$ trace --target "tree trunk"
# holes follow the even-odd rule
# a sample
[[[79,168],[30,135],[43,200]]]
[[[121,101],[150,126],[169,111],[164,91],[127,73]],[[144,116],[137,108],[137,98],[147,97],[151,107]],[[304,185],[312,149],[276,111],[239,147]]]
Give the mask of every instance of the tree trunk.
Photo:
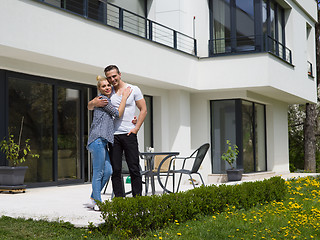
[[[317,109],[316,104],[306,104],[306,117],[304,125],[304,170],[312,172],[316,172],[316,157],[315,159],[316,151],[316,135],[315,137],[316,129],[316,125]]]
[[[304,125],[304,149],[305,157],[304,169],[312,172],[316,172],[316,141],[317,123],[318,115],[317,108],[317,104],[310,104],[306,103],[306,117]],[[320,64],[320,47],[319,43],[320,31],[320,20],[319,7],[318,9],[318,21],[315,25],[316,37],[316,62],[319,64],[316,64],[316,79],[317,91],[319,88]],[[320,1],[318,0],[319,5]]]

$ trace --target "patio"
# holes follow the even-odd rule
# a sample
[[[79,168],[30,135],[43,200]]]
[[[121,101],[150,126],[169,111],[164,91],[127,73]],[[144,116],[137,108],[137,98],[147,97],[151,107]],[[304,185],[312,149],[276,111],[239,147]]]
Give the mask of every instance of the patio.
[[[100,216],[100,212],[93,211],[85,207],[84,204],[87,203],[91,192],[91,184],[81,184],[79,185],[60,186],[37,188],[27,188],[25,193],[17,193],[11,194],[4,192],[0,193],[0,216],[4,215],[15,218],[31,218],[36,220],[59,221],[63,221],[72,223],[77,227],[86,227],[91,221],[95,226],[103,222]],[[281,175],[284,179],[319,175],[314,173],[290,173],[290,174]],[[102,199],[104,200],[111,199],[111,184],[109,184],[106,194],[102,194]],[[181,192],[193,188],[191,184],[185,185],[181,185]],[[160,186],[156,186],[156,194],[161,194],[162,192]],[[130,184],[126,184],[126,189],[130,189]],[[226,183],[229,184],[235,184],[239,182]],[[252,181],[255,179],[245,180],[243,181]],[[267,178],[271,177],[269,174]],[[259,180],[262,179],[260,175]]]

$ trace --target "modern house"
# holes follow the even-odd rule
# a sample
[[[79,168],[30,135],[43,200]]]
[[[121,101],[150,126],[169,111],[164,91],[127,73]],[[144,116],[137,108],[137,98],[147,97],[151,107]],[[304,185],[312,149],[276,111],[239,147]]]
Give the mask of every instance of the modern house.
[[[9,127],[11,133],[18,134],[23,120],[22,139],[30,138],[31,147],[40,155],[40,159],[33,159],[26,163],[29,167],[26,178],[29,186],[43,186],[90,181],[90,157],[85,147],[92,114],[87,109],[87,102],[96,95],[96,75],[103,75],[103,68],[110,64],[118,64],[124,81],[139,86],[145,96],[148,108],[148,116],[138,135],[141,152],[151,146],[157,151],[179,151],[182,156],[188,155],[205,142],[210,143],[211,147],[200,169],[206,183],[218,182],[228,166],[220,158],[228,140],[239,147],[240,153],[235,166],[252,175],[263,173],[289,173],[287,108],[290,103],[315,103],[317,99],[316,83],[315,26],[317,19],[317,2],[313,0],[94,0],[0,0],[0,138],[7,136]],[[8,164],[2,156],[0,165]]]

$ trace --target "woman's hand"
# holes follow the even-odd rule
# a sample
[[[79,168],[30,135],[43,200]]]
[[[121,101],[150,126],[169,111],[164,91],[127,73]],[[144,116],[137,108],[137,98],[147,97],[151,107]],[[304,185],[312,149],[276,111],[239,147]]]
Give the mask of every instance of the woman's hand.
[[[124,91],[123,90],[122,97],[123,97],[127,99],[130,95],[132,91],[131,87],[128,86]]]
[[[132,122],[135,126],[137,122],[137,117],[135,115],[132,121]]]

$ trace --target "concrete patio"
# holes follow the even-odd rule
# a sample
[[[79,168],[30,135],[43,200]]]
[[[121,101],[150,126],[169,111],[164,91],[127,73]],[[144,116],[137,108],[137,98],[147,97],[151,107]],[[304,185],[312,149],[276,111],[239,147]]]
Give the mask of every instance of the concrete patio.
[[[25,193],[14,193],[12,194],[5,192],[0,193],[0,216],[9,216],[15,218],[19,218],[19,217],[27,219],[31,218],[36,220],[59,221],[69,222],[78,227],[87,227],[90,222],[96,225],[103,223],[100,212],[94,211],[86,208],[84,204],[88,202],[91,191],[91,184],[81,184],[79,185],[59,186],[35,188],[27,188]],[[312,173],[292,173],[280,175],[285,179],[319,175]],[[242,181],[253,181],[271,177],[275,174],[269,174],[265,175],[261,174],[262,175],[250,176],[245,175]],[[106,194],[102,194],[102,199],[104,200],[111,199],[111,183],[108,187]],[[186,184],[181,186],[182,191],[192,189],[192,185]],[[156,186],[156,194],[161,194],[162,192],[159,186]],[[126,184],[126,189],[130,189],[130,184]],[[241,182],[232,182],[227,184],[236,184]]]

